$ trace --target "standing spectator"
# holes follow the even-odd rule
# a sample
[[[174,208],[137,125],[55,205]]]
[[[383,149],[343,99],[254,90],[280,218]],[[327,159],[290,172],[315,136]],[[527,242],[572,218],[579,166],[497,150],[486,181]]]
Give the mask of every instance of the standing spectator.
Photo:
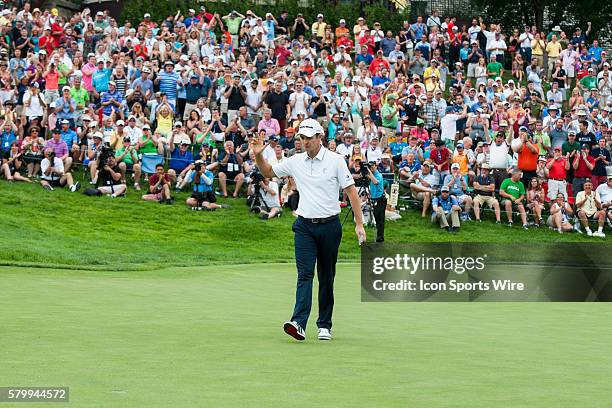
[[[575,154],[572,165],[574,170],[574,175],[572,183],[572,191],[574,195],[583,190],[583,185],[587,180],[591,180],[593,176],[593,170],[596,164],[595,158],[591,156],[588,145],[584,144],[581,148],[579,154]]]
[[[591,150],[590,154],[595,160],[595,166],[592,172],[592,178],[593,188],[596,189],[601,184],[605,184],[607,176],[607,172],[606,167],[612,163],[611,153],[606,147],[606,141],[604,137],[601,137],[598,142],[598,146]]]
[[[553,158],[549,159],[547,162],[546,167],[548,171],[548,197],[550,201],[554,201],[559,193],[563,194],[566,200],[568,199],[567,186],[567,173],[570,168],[570,163],[569,152],[564,158],[561,147],[556,147],[553,152],[554,152]],[[531,188],[531,181],[529,181],[529,185]]]

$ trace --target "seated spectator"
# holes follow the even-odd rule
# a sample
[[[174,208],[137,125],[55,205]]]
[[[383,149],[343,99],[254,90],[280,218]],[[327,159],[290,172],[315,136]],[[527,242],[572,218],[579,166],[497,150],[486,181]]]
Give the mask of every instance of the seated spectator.
[[[23,159],[27,168],[27,177],[31,178],[38,175],[40,170],[40,163],[43,157],[44,143],[45,143],[43,138],[39,137],[40,133],[40,128],[35,126],[30,128],[30,134],[26,136],[22,142],[21,148],[24,154]]]
[[[181,179],[183,179],[189,170],[193,168],[194,159],[191,150],[191,146],[189,142],[185,140],[180,141],[178,149],[173,141],[173,136],[170,136],[169,143],[169,148],[171,153],[168,174],[172,182],[176,182],[179,183]]]
[[[522,173],[520,169],[515,168],[512,172],[511,177],[504,180],[501,185],[500,190],[500,195],[502,198],[502,204],[504,205],[508,219],[508,226],[512,228],[513,222],[513,210],[517,210],[519,212],[524,229],[528,230],[526,211],[523,202],[526,193],[525,188],[521,180]]]
[[[79,182],[74,183],[72,173],[64,171],[64,163],[61,158],[57,157],[52,148],[46,148],[44,153],[45,157],[41,162],[41,170],[42,174],[41,179],[41,185],[45,190],[52,191],[57,187],[63,187],[67,185],[71,192],[75,192],[81,187]]]
[[[101,132],[97,132],[93,134],[92,143],[89,144],[87,152],[87,160],[86,162],[90,171],[90,184],[97,184],[98,162],[98,156],[103,145],[102,140],[103,136]]]
[[[542,217],[542,212],[545,207],[545,200],[544,191],[537,177],[533,177],[530,181],[526,193],[527,207],[533,214],[535,221],[535,226],[545,225]],[[562,194],[560,191],[558,194]]]
[[[436,185],[442,182],[446,176],[450,174],[451,152],[445,145],[444,141],[440,140],[435,140],[435,148],[431,150],[430,155],[430,159],[432,160],[434,168],[433,169],[433,174],[436,179]]]
[[[164,172],[163,164],[157,164],[155,168],[156,172],[149,179],[149,193],[142,196],[142,199],[146,201],[156,201],[161,204],[165,203],[169,205],[172,204],[172,199],[170,193],[170,186],[171,182],[168,174]]]
[[[290,208],[294,217],[298,217],[296,211],[298,207],[299,201],[299,193],[293,177],[289,176],[287,179],[287,183],[282,187],[281,194],[281,203],[286,207]]]
[[[136,191],[140,191],[140,187],[141,167],[136,149],[132,144],[130,136],[124,136],[123,141],[123,146],[115,151],[115,157],[121,173],[124,184],[127,184],[126,179],[127,181],[126,172],[128,171],[132,171],[134,175],[134,188]]]
[[[563,194],[559,193],[553,202],[550,209],[550,214],[548,218],[547,223],[550,227],[556,230],[561,234],[574,230],[569,218],[573,215],[572,206],[568,203]]]
[[[16,141],[11,144],[9,153],[7,158],[1,158],[0,161],[2,171],[0,173],[4,174],[4,175],[9,182],[16,181],[24,181],[29,183],[33,182],[29,179],[24,177],[20,174],[20,170],[22,170],[24,162],[24,158],[23,153],[20,149]]]
[[[45,149],[51,148],[55,153],[56,157],[63,161],[63,169],[69,169],[72,163],[72,158],[69,154],[69,148],[66,143],[61,137],[61,130],[57,128],[52,130],[52,138],[46,141],[45,145]],[[65,170],[67,174],[70,171]]]
[[[441,186],[449,188],[451,195],[455,197],[464,210],[461,216],[461,221],[466,221],[470,220],[469,214],[472,207],[472,197],[467,194],[467,183],[464,177],[460,173],[460,165],[457,163],[453,163],[451,167],[451,174],[446,175]]]
[[[445,185],[443,185],[440,191],[440,195],[434,196],[432,203],[432,222],[439,223],[440,228],[444,228],[451,233],[457,232],[460,226],[459,213],[462,211],[456,198],[449,193],[449,188]],[[449,222],[451,223],[449,227]]]
[[[205,167],[204,162],[200,161],[196,161],[194,168],[186,177],[186,181],[192,183],[192,192],[191,197],[186,200],[186,204],[193,209],[201,209],[214,210],[218,208],[229,208],[229,206],[225,204],[216,204],[216,197],[213,190],[214,175],[210,170]]]
[[[423,202],[422,217],[426,217],[429,206],[431,202],[432,196],[436,194],[438,183],[436,176],[431,173],[431,162],[426,161],[422,164],[420,172],[414,177],[415,181],[410,186],[411,191],[415,199]]]
[[[415,159],[415,154],[411,152],[407,154],[407,158],[400,163],[399,168],[399,184],[409,187],[411,183],[415,182],[415,177],[417,176],[421,166],[420,162]]]
[[[279,189],[278,184],[274,181],[268,178],[264,178],[264,180],[259,183],[261,194],[262,192],[262,197],[265,204],[261,203],[260,211],[262,220],[266,220],[281,215],[282,209],[280,205],[279,194]]]
[[[474,208],[474,213],[476,221],[481,222],[480,211],[480,206],[484,204],[495,211],[496,224],[501,224],[501,218],[499,201],[495,197],[495,183],[494,179],[490,174],[490,166],[486,163],[481,164],[481,173],[475,179],[473,185],[475,196],[473,200]]]
[[[244,181],[244,174],[242,170],[243,156],[235,151],[233,141],[226,141],[224,145],[224,151],[219,153],[219,165],[220,169],[218,174],[219,180],[219,184],[221,188],[223,197],[227,197],[227,180],[233,181],[235,185],[233,196],[235,198],[237,197]]]
[[[576,196],[575,204],[580,225],[585,229],[587,235],[590,236],[605,238],[603,231],[606,215],[602,205],[600,196],[597,192],[593,190],[593,183],[589,181],[584,183],[584,190],[578,193]],[[598,230],[593,233],[589,225],[589,221],[597,221],[598,225]],[[579,227],[576,232],[582,233]]]

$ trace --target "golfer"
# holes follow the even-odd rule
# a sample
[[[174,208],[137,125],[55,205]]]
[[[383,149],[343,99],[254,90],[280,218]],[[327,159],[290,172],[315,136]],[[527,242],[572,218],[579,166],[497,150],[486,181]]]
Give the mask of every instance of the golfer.
[[[334,153],[323,147],[321,141],[325,134],[321,126],[315,119],[306,119],[300,123],[297,135],[302,141],[305,152],[297,154],[272,166],[266,162],[262,154],[264,147],[263,136],[255,136],[249,140],[260,172],[267,178],[292,176],[296,183],[300,198],[297,211],[298,217],[293,225],[297,274],[296,302],[291,320],[284,323],[284,332],[298,340],[304,340],[307,322],[311,311],[314,270],[316,262],[319,285],[318,300],[319,304],[318,335],[319,340],[331,340],[332,316],[334,301],[333,288],[339,244],[342,236],[342,227],[338,216],[340,212],[339,199],[339,192],[342,188],[349,198],[355,216],[356,224],[355,230],[360,243],[365,242],[366,236],[364,228],[360,200],[351,175],[343,156]]]

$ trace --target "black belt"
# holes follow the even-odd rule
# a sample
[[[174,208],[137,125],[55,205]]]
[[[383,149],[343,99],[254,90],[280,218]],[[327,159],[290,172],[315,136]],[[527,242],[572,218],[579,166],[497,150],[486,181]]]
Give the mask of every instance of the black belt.
[[[325,218],[307,218],[300,216],[298,217],[303,221],[305,221],[314,224],[325,224],[334,221],[338,219],[338,215],[332,215],[332,216]]]

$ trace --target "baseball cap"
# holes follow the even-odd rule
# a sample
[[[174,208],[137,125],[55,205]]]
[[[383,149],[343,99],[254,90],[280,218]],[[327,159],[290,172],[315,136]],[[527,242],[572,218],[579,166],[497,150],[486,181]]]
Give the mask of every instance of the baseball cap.
[[[522,125],[519,129],[519,131],[521,131],[528,132],[529,130],[527,127],[523,126]]]
[[[291,134],[295,133],[295,129],[293,127],[289,127],[285,129],[285,133],[291,133]]]
[[[463,143],[458,143],[456,147],[459,148],[464,148],[464,147]]]
[[[500,121],[499,123],[499,127],[507,127],[508,125],[507,121]]]
[[[314,119],[306,119],[301,122],[297,133],[298,135],[310,138],[318,134],[323,134],[324,132],[322,127],[319,122]]]
[[[93,138],[96,138],[103,139],[103,134],[100,132],[96,132],[93,134]]]
[[[571,135],[575,136],[576,134],[577,133],[573,130],[569,130],[571,131],[568,131],[568,136]]]
[[[131,142],[131,140],[130,136],[126,136],[123,138],[123,142]]]
[[[125,124],[126,123],[122,120],[118,120],[116,123],[117,126],[124,126]]]
[[[589,145],[585,143],[586,144],[582,144],[581,147],[583,149],[585,148],[590,149],[590,146]]]
[[[144,130],[148,130],[146,129],[150,130],[151,129],[149,125],[147,124],[146,124],[141,128]]]
[[[460,167],[458,163],[454,163],[451,165],[451,169],[459,169]],[[458,145],[457,147],[459,147]],[[462,145],[461,147],[463,147]]]
[[[61,130],[58,128],[54,128],[52,131],[53,134],[61,134]]]
[[[443,186],[440,191],[443,192],[449,192],[449,187],[447,186]]]
[[[181,121],[177,121],[174,123],[174,127],[180,127],[182,126],[182,122]]]
[[[538,159],[538,161],[542,161],[546,162],[547,160],[548,159],[544,156],[539,156]]]
[[[61,121],[61,124],[69,124],[71,123],[67,120],[65,119]]]
[[[608,180],[612,180],[612,174],[608,174],[607,178]]]
[[[481,169],[490,169],[490,168],[489,164],[485,163],[484,162],[481,166]]]

